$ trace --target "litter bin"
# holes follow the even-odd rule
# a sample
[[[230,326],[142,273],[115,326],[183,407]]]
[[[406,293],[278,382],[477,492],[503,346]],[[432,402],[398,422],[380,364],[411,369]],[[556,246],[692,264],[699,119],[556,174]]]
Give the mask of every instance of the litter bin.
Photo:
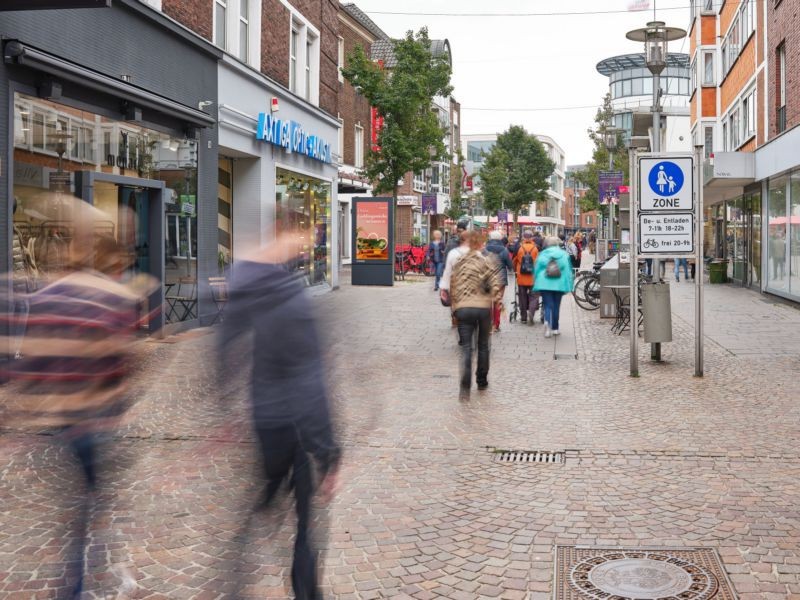
[[[717,259],[708,264],[709,278],[709,283],[714,284],[727,283],[727,277],[728,263],[727,259]]]
[[[644,342],[649,343],[663,343],[672,341],[670,290],[669,283],[650,283],[642,286],[642,308],[644,319]]]

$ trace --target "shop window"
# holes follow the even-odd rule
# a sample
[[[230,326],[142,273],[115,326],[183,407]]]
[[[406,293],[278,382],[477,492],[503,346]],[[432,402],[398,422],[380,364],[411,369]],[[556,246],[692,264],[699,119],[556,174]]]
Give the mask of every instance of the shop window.
[[[787,269],[790,275],[790,295],[800,298],[800,171],[796,171],[791,174],[790,179],[789,191],[790,195],[790,206],[787,217],[788,225],[789,253],[787,263]]]
[[[293,270],[303,274],[308,285],[315,285],[330,281],[330,248],[329,244],[331,221],[331,183],[279,168],[276,174],[276,229],[278,234],[290,232],[298,234],[300,238],[300,252],[298,258],[291,263]]]
[[[135,273],[150,273],[152,247],[165,248],[164,280],[165,295],[181,286],[180,295],[187,297],[186,304],[164,312],[168,322],[197,318],[197,145],[195,141],[176,137],[129,123],[115,120],[48,100],[17,94],[14,100],[14,140],[23,140],[26,134],[30,143],[16,148],[12,187],[19,206],[14,218],[16,228],[26,236],[26,243],[33,239],[34,254],[41,282],[46,281],[48,274],[63,269],[65,253],[76,225],[71,219],[64,200],[73,194],[90,194],[94,207],[104,215],[93,215],[93,231],[96,236],[112,236],[126,248],[131,258],[131,270]],[[165,239],[156,239],[150,225],[156,190],[160,185],[140,186],[141,179],[163,182],[166,188],[163,196]],[[75,173],[81,171],[95,173],[99,178],[91,189],[75,190]],[[103,175],[115,176],[113,182],[103,179]],[[17,133],[17,128],[30,130]]]
[[[768,266],[767,273],[768,289],[787,292],[789,288],[788,282],[787,249],[789,242],[787,238],[788,231],[787,222],[788,213],[787,192],[788,178],[784,176],[769,180],[768,191],[768,213],[767,217],[768,237]]]

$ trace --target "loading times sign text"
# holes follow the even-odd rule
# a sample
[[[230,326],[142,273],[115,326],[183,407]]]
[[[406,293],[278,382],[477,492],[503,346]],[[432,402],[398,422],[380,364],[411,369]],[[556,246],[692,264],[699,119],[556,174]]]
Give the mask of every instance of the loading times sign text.
[[[681,254],[694,252],[694,213],[671,213],[654,213],[646,214],[642,212],[639,216],[639,254]]]

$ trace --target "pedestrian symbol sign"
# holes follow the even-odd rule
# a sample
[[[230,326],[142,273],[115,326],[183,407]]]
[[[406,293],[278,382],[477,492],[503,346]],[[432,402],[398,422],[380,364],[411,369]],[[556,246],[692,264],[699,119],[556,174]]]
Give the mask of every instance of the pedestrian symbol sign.
[[[674,162],[668,161],[664,161],[659,163],[650,171],[649,180],[650,187],[653,192],[662,196],[673,196],[682,189],[684,181],[683,172]]]
[[[640,211],[692,211],[694,207],[694,195],[692,169],[694,160],[690,157],[672,157],[660,157],[639,158],[640,176]]]

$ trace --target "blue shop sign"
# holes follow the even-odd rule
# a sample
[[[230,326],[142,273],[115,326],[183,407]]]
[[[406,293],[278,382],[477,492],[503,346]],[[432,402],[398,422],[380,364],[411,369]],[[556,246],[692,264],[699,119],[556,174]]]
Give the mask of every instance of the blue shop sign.
[[[272,114],[263,112],[258,115],[258,122],[256,138],[285,149],[289,152],[300,154],[325,163],[331,163],[331,151],[330,144],[320,137],[308,134],[303,128],[301,124],[291,120],[283,120],[275,118]]]

